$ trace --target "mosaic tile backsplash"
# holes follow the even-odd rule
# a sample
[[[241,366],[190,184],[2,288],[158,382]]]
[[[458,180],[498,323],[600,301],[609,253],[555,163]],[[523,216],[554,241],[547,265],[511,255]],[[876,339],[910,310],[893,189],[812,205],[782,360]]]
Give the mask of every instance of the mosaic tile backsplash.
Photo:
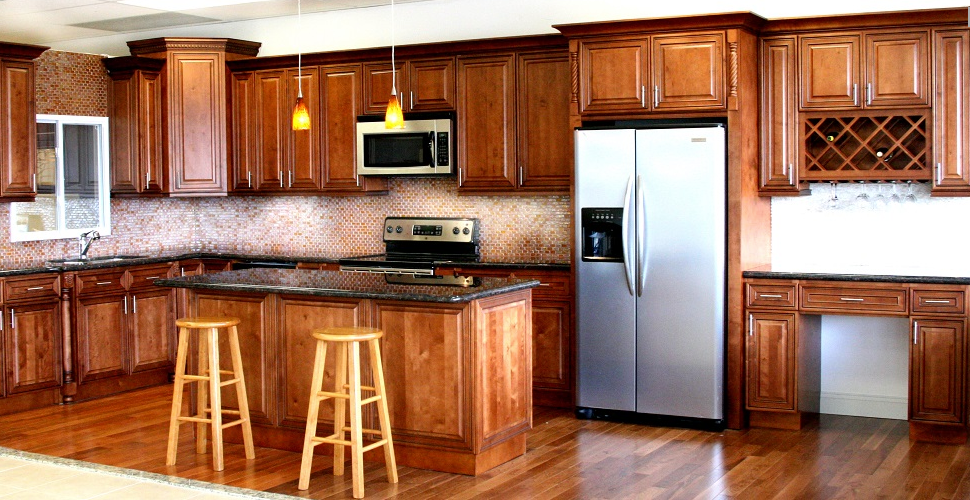
[[[455,178],[425,179],[391,179],[388,196],[346,197],[237,197],[154,199],[111,199],[111,234],[94,243],[88,255],[135,254],[159,254],[192,251],[204,251],[333,258],[384,251],[380,233],[384,216],[478,217],[481,221],[482,256],[485,260],[503,262],[568,262],[570,257],[570,202],[568,196],[512,197],[486,196],[458,196]],[[37,113],[106,116],[108,78],[99,56],[47,50],[37,61]],[[35,264],[48,259],[68,257],[76,254],[76,239],[10,243],[9,238],[9,204],[0,204],[0,227],[6,228],[7,238],[0,237],[0,265],[9,268]]]

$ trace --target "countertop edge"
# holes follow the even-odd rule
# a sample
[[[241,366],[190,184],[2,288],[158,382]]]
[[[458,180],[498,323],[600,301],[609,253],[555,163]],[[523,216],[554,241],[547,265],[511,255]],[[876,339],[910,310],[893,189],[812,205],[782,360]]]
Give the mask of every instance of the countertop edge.
[[[872,274],[829,273],[817,272],[785,271],[769,271],[750,270],[742,272],[742,277],[746,279],[810,280],[853,282],[915,283],[920,284],[947,284],[966,285],[970,284],[970,277],[950,276],[935,276],[904,274],[898,275]]]

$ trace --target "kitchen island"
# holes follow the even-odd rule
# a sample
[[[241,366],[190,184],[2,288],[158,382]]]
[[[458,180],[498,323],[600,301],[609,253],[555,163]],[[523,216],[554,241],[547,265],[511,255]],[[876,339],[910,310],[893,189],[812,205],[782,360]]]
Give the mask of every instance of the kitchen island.
[[[312,329],[345,325],[373,326],[383,330],[382,347],[384,373],[397,460],[401,465],[464,474],[476,475],[525,453],[527,430],[531,428],[531,290],[539,281],[479,277],[471,287],[387,284],[383,275],[304,270],[250,269],[155,281],[159,285],[189,289],[188,314],[240,317],[239,333],[255,442],[259,446],[300,451],[309,399],[315,340],[309,335]],[[321,409],[321,429],[332,429],[332,407],[324,403]],[[332,386],[332,353],[328,353],[325,384]],[[376,412],[365,413],[364,427],[375,428]],[[226,392],[223,406],[235,406],[234,396]],[[382,453],[367,454],[367,459],[382,460]]]

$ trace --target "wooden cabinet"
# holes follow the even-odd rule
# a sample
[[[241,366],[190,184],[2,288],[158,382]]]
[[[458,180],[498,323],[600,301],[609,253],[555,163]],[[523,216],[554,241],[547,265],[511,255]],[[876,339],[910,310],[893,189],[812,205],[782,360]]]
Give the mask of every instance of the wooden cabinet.
[[[800,37],[801,65],[801,108],[807,110],[830,109],[918,107],[929,105],[929,40],[927,31],[894,31],[890,32],[821,34]]]
[[[366,194],[387,192],[387,179],[357,175],[357,145],[356,122],[362,106],[361,88],[362,67],[358,64],[321,67],[321,98],[322,106],[321,121],[323,141],[321,153],[323,168],[322,192],[334,194]]]
[[[403,112],[436,111],[454,111],[456,103],[455,64],[455,57],[442,57],[406,60],[397,62],[396,85]],[[363,114],[383,115],[386,111],[386,106],[392,90],[392,75],[390,62],[382,63],[375,62],[363,64]]]
[[[226,194],[230,155],[230,141],[227,112],[229,106],[226,61],[243,57],[254,57],[260,44],[230,39],[188,38],[158,38],[128,42],[130,54],[164,61],[159,84],[161,95],[161,134],[157,136],[150,134],[143,121],[153,119],[148,115],[139,116],[137,120],[127,120],[128,132],[121,132],[121,136],[127,135],[127,148],[149,152],[160,145],[162,150],[161,194],[172,196],[209,196]],[[127,90],[120,93],[119,98],[129,98],[129,104],[112,103],[111,107],[120,113],[130,106],[130,92],[148,92],[149,82],[132,82]],[[121,190],[133,194],[138,194],[138,190],[128,187]],[[149,161],[142,155],[138,155],[139,163]],[[129,159],[136,153],[127,152]],[[145,184],[152,184],[149,176]],[[132,141],[137,141],[137,146],[131,146]]]
[[[160,194],[164,191],[162,102],[161,73],[164,60],[132,56],[103,59],[111,80],[109,84],[110,155],[111,193],[116,196]]]
[[[463,194],[484,193],[535,193],[568,192],[571,181],[573,148],[569,114],[568,60],[564,52],[546,51],[458,57],[458,124],[459,192]]]
[[[47,47],[20,44],[0,43],[0,201],[32,201],[36,194],[35,176],[36,170],[36,151],[35,70],[33,60],[45,51]]]
[[[78,399],[84,399],[166,382],[174,364],[176,297],[174,289],[153,286],[154,280],[171,276],[173,267],[171,263],[80,271],[75,276],[75,346]]]
[[[962,426],[965,421],[966,327],[966,319],[949,319],[925,317],[913,317],[912,322],[912,336],[910,350],[910,388],[909,392],[910,406],[909,418],[913,421],[958,424]]]
[[[796,99],[796,38],[792,36],[762,39],[760,51],[761,83],[760,88],[760,114],[761,120],[759,186],[759,193],[774,195],[799,195],[805,186],[801,185],[798,177],[801,136],[799,132]]]
[[[749,318],[747,341],[747,401],[745,406],[749,409],[796,410],[798,401],[796,395],[796,350],[797,340],[795,328],[796,322],[795,313],[785,313],[751,312]]]
[[[933,148],[932,163],[935,167],[932,190],[933,194],[970,195],[970,29],[934,30],[934,71],[935,93],[933,103]]]
[[[3,344],[1,351],[3,352],[4,382],[0,389],[0,393],[9,396],[45,389],[57,388],[62,382],[62,341],[59,276],[55,273],[21,278],[9,278],[4,282],[5,300],[0,315]]]
[[[579,113],[584,114],[604,114],[680,111],[726,110],[726,90],[724,42],[724,31],[708,31],[623,38],[579,40],[579,86],[580,94]]]

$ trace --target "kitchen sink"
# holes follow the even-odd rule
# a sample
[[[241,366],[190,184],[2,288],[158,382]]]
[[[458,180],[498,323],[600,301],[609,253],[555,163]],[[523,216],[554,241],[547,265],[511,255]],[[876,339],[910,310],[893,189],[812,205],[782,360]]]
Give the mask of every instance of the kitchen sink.
[[[116,262],[146,258],[142,255],[112,255],[114,256],[91,257],[84,259],[73,258],[63,259],[57,259],[47,260],[48,264],[55,265],[77,265],[92,264]]]

